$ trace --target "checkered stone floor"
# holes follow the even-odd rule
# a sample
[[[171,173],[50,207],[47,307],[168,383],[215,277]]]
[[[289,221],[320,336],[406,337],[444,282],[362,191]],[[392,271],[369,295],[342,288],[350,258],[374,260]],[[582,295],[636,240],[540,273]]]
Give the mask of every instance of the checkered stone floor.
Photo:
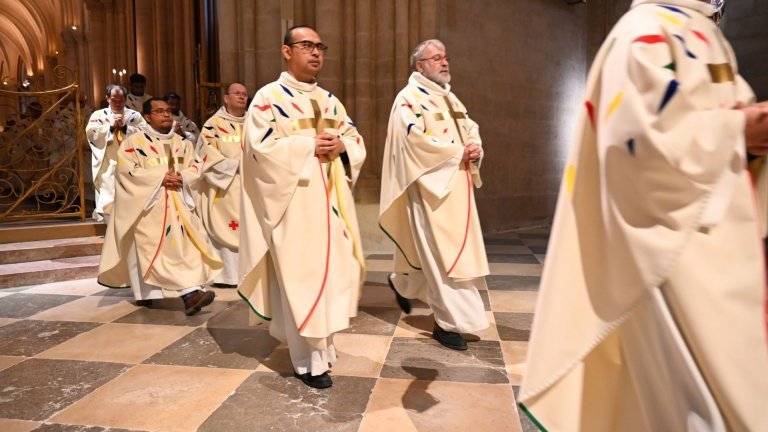
[[[487,237],[486,242],[492,274],[488,279],[488,292],[482,292],[491,328],[468,337],[470,350],[461,353],[443,348],[430,338],[433,321],[429,308],[417,302],[411,315],[401,314],[386,283],[392,255],[370,255],[367,260],[369,271],[358,312],[350,328],[334,336],[340,356],[332,371],[334,385],[328,392],[310,389],[293,378],[287,348],[269,336],[266,323],[250,327],[247,308],[233,290],[218,289],[215,304],[193,317],[184,316],[179,300],[166,300],[152,310],[133,306],[130,290],[104,289],[92,279],[0,290],[0,431],[71,431],[92,432],[143,431],[463,431],[527,431],[536,429],[517,410],[514,396],[522,377],[531,323],[548,235],[547,230],[532,230]]]

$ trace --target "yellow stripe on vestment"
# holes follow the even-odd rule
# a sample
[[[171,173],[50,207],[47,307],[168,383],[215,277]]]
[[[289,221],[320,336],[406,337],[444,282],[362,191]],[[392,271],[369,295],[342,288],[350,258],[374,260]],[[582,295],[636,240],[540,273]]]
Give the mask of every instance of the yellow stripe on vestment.
[[[619,92],[610,103],[605,116],[605,120],[607,121],[608,119],[615,111],[619,106],[620,105],[623,98],[623,92]]]
[[[202,246],[200,242],[195,236],[186,221],[180,209],[181,205],[178,201],[177,192],[173,191],[168,192],[172,199],[173,203],[177,213],[184,228],[192,242],[199,251],[208,259],[213,262],[219,263],[223,263],[219,257],[214,257],[206,253],[206,250]]]
[[[339,185],[345,179],[338,173],[343,170],[343,168],[340,158],[336,158],[332,163],[333,186],[337,197],[337,201],[341,217],[344,222],[353,244],[353,249],[354,255],[364,273],[366,270],[366,266],[358,240],[355,238],[355,234],[351,227],[344,205],[343,192]]]

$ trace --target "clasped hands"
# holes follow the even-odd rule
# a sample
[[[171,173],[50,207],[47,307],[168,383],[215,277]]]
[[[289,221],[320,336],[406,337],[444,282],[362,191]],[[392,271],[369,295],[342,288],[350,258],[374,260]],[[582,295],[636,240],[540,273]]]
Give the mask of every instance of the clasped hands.
[[[183,184],[183,180],[181,175],[177,172],[169,172],[165,174],[162,182],[162,186],[170,190],[179,190]]]
[[[315,153],[320,160],[324,162],[331,161],[335,159],[346,150],[344,143],[336,136],[326,132],[320,132],[315,138]]]
[[[110,116],[109,117],[108,115],[107,120],[110,126],[115,129],[121,129],[124,125],[124,119],[122,114],[115,114]]]
[[[461,162],[463,164],[469,162],[475,162],[481,158],[482,154],[482,150],[479,144],[472,141],[464,143],[464,150]]]

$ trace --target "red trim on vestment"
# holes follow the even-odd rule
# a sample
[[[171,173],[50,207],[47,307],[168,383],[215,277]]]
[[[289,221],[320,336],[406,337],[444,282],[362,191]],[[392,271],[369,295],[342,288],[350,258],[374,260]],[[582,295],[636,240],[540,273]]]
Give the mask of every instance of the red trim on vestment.
[[[326,286],[329,269],[331,237],[330,234],[330,192],[327,185],[322,167],[322,163],[318,157],[318,162],[320,169],[324,188],[326,195],[327,234],[327,242],[326,261],[323,279],[319,292],[315,300],[313,305],[307,315],[298,329],[299,334],[303,330],[312,316],[324,292]]]
[[[155,261],[158,256],[162,246],[165,235],[167,218],[168,210],[168,195],[169,191],[165,190],[165,210],[164,217],[162,225],[161,238],[155,253],[149,265],[147,270],[142,278],[146,281],[147,276],[149,272],[152,268]]]
[[[469,162],[465,162],[465,167],[467,182],[467,214],[464,237],[461,247],[453,263],[449,269],[447,270],[448,277],[455,267],[464,250],[467,241],[469,228],[470,224],[471,206],[471,198],[472,186],[469,167]]]

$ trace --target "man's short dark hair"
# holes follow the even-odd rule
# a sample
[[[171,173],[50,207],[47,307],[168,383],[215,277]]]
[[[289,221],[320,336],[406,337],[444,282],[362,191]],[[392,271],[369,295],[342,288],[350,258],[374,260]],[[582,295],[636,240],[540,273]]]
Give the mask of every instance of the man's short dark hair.
[[[130,74],[129,81],[131,84],[136,83],[142,83],[146,84],[147,80],[145,76],[141,74],[137,73],[135,73],[131,75]]]
[[[121,94],[125,97],[127,97],[128,91],[126,88],[120,85],[114,84],[110,84],[106,86],[105,91],[105,95],[107,96],[111,96],[111,93],[116,89],[118,89]]]
[[[308,25],[297,25],[290,27],[286,32],[283,39],[283,43],[284,45],[288,45],[294,41],[291,40],[292,34],[292,32],[297,29],[304,28],[310,29],[311,30],[317,32],[314,28]]]
[[[163,101],[164,99],[167,103],[170,99],[175,99],[181,101],[182,99],[180,95],[175,92],[169,92],[163,97]]]
[[[151,114],[152,108],[152,103],[153,101],[157,101],[166,102],[166,100],[162,98],[158,97],[153,97],[143,103],[142,108],[142,113],[143,115],[147,115]]]

